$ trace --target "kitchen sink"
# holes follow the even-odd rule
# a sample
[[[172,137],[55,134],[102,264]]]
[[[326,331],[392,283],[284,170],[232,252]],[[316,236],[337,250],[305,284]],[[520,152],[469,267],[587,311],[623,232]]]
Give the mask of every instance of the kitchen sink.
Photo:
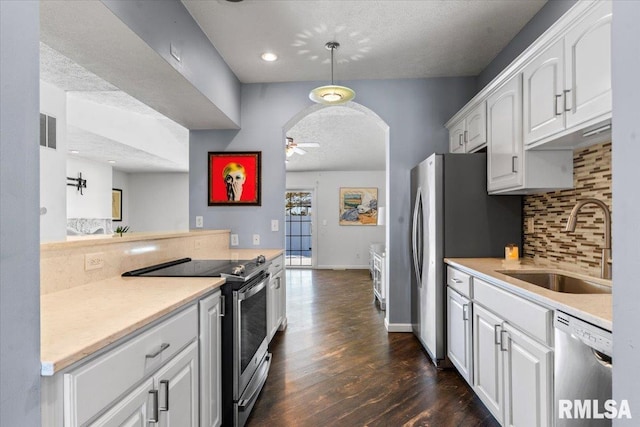
[[[587,280],[558,273],[539,271],[518,272],[508,271],[501,271],[502,274],[557,292],[577,294],[611,294],[611,286],[609,286],[592,281]]]

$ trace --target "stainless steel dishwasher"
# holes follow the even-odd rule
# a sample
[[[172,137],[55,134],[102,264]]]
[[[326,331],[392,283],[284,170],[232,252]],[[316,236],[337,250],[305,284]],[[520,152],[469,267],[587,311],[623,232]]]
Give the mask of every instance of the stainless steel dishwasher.
[[[594,418],[594,410],[603,413],[605,401],[612,399],[612,333],[569,315],[557,311],[554,318],[555,334],[555,409],[556,427],[578,426],[582,427],[601,426],[612,426],[612,420],[604,418]],[[585,412],[585,406],[589,407],[589,414]],[[575,407],[583,405],[582,411]],[[570,413],[572,418],[566,416]]]

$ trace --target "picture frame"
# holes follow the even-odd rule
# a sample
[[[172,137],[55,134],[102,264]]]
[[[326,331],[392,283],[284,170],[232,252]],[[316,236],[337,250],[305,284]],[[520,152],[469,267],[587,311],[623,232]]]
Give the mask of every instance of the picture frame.
[[[261,151],[253,152],[208,152],[208,206],[261,206]]]
[[[122,222],[122,199],[123,189],[113,188],[112,191],[112,222]]]
[[[339,190],[339,225],[348,226],[374,226],[378,224],[378,187],[341,187]]]

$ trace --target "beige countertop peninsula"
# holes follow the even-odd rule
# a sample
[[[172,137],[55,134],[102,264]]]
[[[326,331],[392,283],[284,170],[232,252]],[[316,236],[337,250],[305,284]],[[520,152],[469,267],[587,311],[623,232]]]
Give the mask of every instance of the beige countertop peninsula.
[[[119,275],[113,277],[41,295],[41,375],[50,376],[180,308],[199,299],[208,293],[220,287],[226,280],[213,277],[208,278],[138,277],[123,277]],[[215,252],[209,259],[251,259],[261,254],[271,261],[283,253],[283,249],[229,249]]]
[[[556,292],[503,274],[499,271],[534,270],[539,270],[563,272],[576,275],[576,273],[554,268],[548,265],[542,266],[524,261],[518,266],[504,266],[500,258],[448,258],[444,261],[453,267],[507,290],[550,308],[559,310],[610,331],[612,330],[612,294],[575,294]],[[611,286],[611,281],[582,275],[582,278],[605,285]]]

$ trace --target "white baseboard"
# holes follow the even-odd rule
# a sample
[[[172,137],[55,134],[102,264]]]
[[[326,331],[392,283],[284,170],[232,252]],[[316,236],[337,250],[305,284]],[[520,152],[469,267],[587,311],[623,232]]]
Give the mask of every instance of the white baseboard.
[[[343,270],[351,270],[353,269],[366,270],[370,269],[368,265],[324,265],[320,266],[317,266],[316,269],[324,269]]]
[[[388,323],[388,321],[385,317],[385,322],[384,322],[386,330],[389,332],[412,332],[412,325],[410,324],[396,323]]]

